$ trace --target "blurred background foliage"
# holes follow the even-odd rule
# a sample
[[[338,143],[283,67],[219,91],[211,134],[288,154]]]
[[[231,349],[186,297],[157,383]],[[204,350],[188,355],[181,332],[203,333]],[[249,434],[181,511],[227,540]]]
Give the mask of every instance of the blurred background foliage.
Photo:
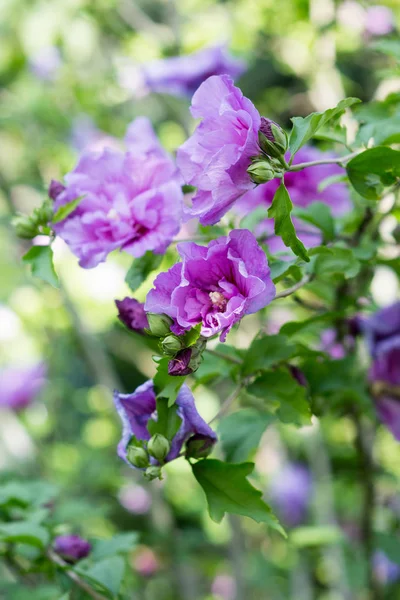
[[[204,497],[183,460],[167,466],[165,480],[148,484],[116,458],[116,450],[121,426],[113,410],[110,389],[130,391],[155,373],[146,339],[125,331],[117,321],[114,300],[130,293],[123,279],[130,262],[129,256],[116,254],[94,270],[84,271],[60,239],[55,243],[55,260],[62,284],[60,291],[33,279],[19,260],[30,246],[15,238],[9,216],[16,211],[29,212],[42,201],[51,178],[59,179],[72,168],[80,151],[123,136],[128,123],[138,115],[149,115],[164,146],[173,152],[194,126],[188,112],[189,100],[161,95],[135,96],[123,86],[124,67],[224,43],[249,65],[238,84],[263,113],[288,127],[290,117],[334,106],[343,96],[356,96],[365,101],[384,98],[390,91],[400,91],[400,73],[394,62],[370,48],[370,38],[343,7],[346,3],[330,0],[141,0],[2,0],[0,7],[0,327],[0,365],[28,363],[42,360],[48,365],[49,381],[42,395],[22,414],[2,413],[0,419],[0,481],[33,479],[50,482],[60,489],[52,510],[58,533],[75,531],[89,538],[106,538],[123,531],[138,531],[137,546],[131,554],[123,597],[150,600],[212,600],[257,599],[335,600],[342,598],[340,580],[345,577],[353,598],[367,598],[365,566],[356,545],[360,498],[354,424],[345,416],[326,417],[317,429],[276,426],[267,430],[255,459],[259,476],[257,484],[268,492],[268,481],[287,459],[309,463],[320,484],[305,525],[323,524],[335,504],[340,529],[301,529],[287,541],[250,520],[227,519],[219,526],[206,515]],[[375,450],[379,459],[377,528],[396,531],[400,520],[400,467],[398,445],[383,427],[379,432]],[[210,421],[229,389],[221,363],[209,369],[220,369],[218,381],[196,387],[196,397],[201,414]],[[22,586],[4,588],[2,598],[61,598],[57,583],[32,589]],[[385,287],[379,270],[371,287],[377,305],[394,299],[398,289],[395,273],[384,269]],[[260,327],[259,316],[248,318],[230,342],[245,348]],[[289,302],[268,312],[270,327],[303,313]],[[399,584],[394,583],[382,588],[382,598],[400,599]],[[395,0],[380,3],[392,9],[399,26],[400,4]],[[136,295],[142,301],[151,285],[148,280]],[[162,266],[174,260],[173,250]]]

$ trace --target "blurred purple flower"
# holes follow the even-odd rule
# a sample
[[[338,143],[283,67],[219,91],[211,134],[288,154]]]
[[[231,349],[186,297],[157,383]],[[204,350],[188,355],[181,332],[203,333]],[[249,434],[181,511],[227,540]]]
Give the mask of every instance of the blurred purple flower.
[[[388,34],[394,30],[395,26],[394,15],[392,11],[389,7],[385,6],[374,5],[367,8],[365,14],[365,31],[367,35],[374,36],[379,36]]]
[[[43,81],[50,81],[54,80],[61,65],[62,64],[60,52],[58,48],[54,46],[47,46],[42,48],[29,57],[29,66],[32,73],[39,79]]]
[[[127,252],[135,257],[139,257],[149,250],[161,255],[179,230],[182,207],[182,192],[174,162],[161,149],[155,150],[154,144],[145,152],[138,152],[131,141],[129,151],[125,153],[107,149],[99,153],[87,152],[83,154],[75,169],[65,176],[66,187],[56,198],[54,205],[55,210],[77,198],[83,197],[78,206],[66,219],[54,225],[55,232],[67,243],[74,254],[80,259],[79,264],[85,268],[92,268],[104,261],[109,253],[118,248]]]
[[[133,435],[138,440],[148,441],[151,437],[147,427],[149,421],[157,419],[156,410],[156,399],[153,382],[149,380],[140,386],[132,394],[122,394],[114,391],[114,402],[123,424],[122,438],[118,446],[118,454],[128,465],[133,466],[127,459],[127,447]],[[216,442],[217,437],[214,432],[201,417],[197,411],[192,393],[185,383],[179,391],[176,401],[177,414],[182,420],[180,427],[171,442],[171,448],[165,460],[167,462],[174,460],[179,454],[184,444],[192,434],[200,434]]]
[[[349,191],[346,185],[341,182],[333,183],[320,192],[319,185],[329,177],[346,174],[344,170],[336,164],[314,166],[297,172],[289,172],[285,174],[285,183],[294,206],[305,208],[314,201],[324,202],[330,209],[334,217],[338,217],[351,210],[351,203]],[[244,216],[253,210],[261,206],[270,207],[276,191],[280,183],[280,179],[275,179],[267,183],[262,184],[244,194],[235,205],[235,211],[240,215]],[[274,219],[263,219],[254,229],[257,236],[265,235],[268,239],[267,243],[272,253],[283,251],[290,252],[281,239],[274,235]],[[322,241],[321,232],[313,226],[294,217],[294,222],[299,239],[308,247],[318,246]],[[320,160],[332,156],[324,153],[313,147],[302,147],[295,156],[293,164]]]
[[[156,555],[151,548],[144,546],[140,546],[135,554],[133,560],[133,564],[134,568],[141,576],[146,577],[150,577],[156,573],[159,569],[160,565]]]
[[[158,275],[154,282],[154,288],[148,293],[145,304],[145,311],[153,313],[165,313],[175,321],[170,330],[179,335],[202,322],[201,334],[205,337],[210,337],[220,332],[222,342],[232,326],[247,314],[254,313],[268,305],[275,296],[275,287],[272,282],[266,256],[253,235],[247,230],[232,230],[227,237],[221,237],[210,242],[206,248],[191,242],[177,244],[177,248],[182,260],[166,272]]]
[[[152,504],[151,495],[146,490],[145,488],[139,485],[132,484],[128,484],[121,489],[118,496],[120,502],[123,507],[131,513],[140,515],[148,512]]]
[[[386,555],[383,551],[376,551],[373,558],[373,568],[376,579],[382,584],[389,584],[394,582],[400,579],[400,565],[392,562]]]
[[[218,574],[215,578],[212,584],[211,590],[213,595],[216,596],[222,600],[234,600],[236,597],[237,588],[235,579],[233,576],[226,574]]]
[[[122,69],[120,78],[122,86],[134,93],[142,96],[150,92],[163,93],[175,96],[191,97],[200,85],[204,81],[210,76],[226,74],[235,79],[241,75],[246,69],[245,62],[230,55],[225,46],[217,46],[203,49],[191,54],[161,59],[139,66],[127,66]]]
[[[368,319],[361,322],[361,326],[365,335],[369,350],[373,359],[369,375],[377,391],[375,395],[377,412],[378,416],[391,432],[396,440],[400,441],[400,394],[394,394],[390,388],[400,389],[400,301],[378,311]],[[382,384],[387,388],[383,392],[379,389]]]
[[[271,498],[279,515],[283,522],[292,527],[299,526],[305,519],[311,502],[312,490],[312,480],[310,472],[304,465],[296,463],[288,463],[272,478],[270,490]]]
[[[147,329],[149,326],[146,314],[144,310],[144,304],[133,298],[126,297],[122,300],[114,300],[118,310],[118,318],[127,328],[140,333],[144,333],[144,329]]]
[[[344,347],[340,342],[336,341],[337,337],[336,330],[332,328],[330,328],[321,332],[320,343],[320,349],[330,355],[334,359],[341,359],[345,357],[346,353]]]
[[[73,119],[70,134],[70,144],[77,152],[90,151],[100,151],[106,148],[119,149],[120,145],[118,140],[110,135],[98,129],[90,115],[82,114]]]
[[[55,538],[53,546],[56,553],[60,555],[69,562],[75,562],[88,556],[92,548],[90,543],[86,540],[77,535],[62,535]]]
[[[15,366],[11,367],[7,367],[0,371],[0,409],[2,406],[17,411],[27,407],[40,393],[46,384],[46,366],[42,363],[27,367],[23,366],[19,367]]]
[[[261,120],[259,113],[254,106],[233,83],[227,75],[209,77],[199,88],[193,96],[191,110],[193,117],[203,119],[193,134],[177,151],[178,166],[186,183],[195,186],[197,190],[192,199],[193,207],[186,210],[188,218],[198,217],[203,226],[217,223],[240,196],[254,186],[247,171],[252,157],[259,154],[258,136]]]

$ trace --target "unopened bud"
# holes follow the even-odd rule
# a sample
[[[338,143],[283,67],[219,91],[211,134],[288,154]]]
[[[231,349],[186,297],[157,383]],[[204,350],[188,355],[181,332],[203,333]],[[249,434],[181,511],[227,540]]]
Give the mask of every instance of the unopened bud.
[[[166,437],[160,434],[156,433],[152,437],[149,441],[147,447],[149,454],[155,458],[161,463],[162,463],[168,454],[170,450],[170,444]]]
[[[261,116],[261,125],[258,134],[259,144],[262,151],[269,156],[276,158],[281,157],[286,151],[288,147],[288,137],[286,133],[278,124],[271,120]]]
[[[276,176],[275,172],[267,161],[255,159],[247,169],[247,173],[249,174],[252,181],[257,184],[262,184],[267,182],[275,178]]]
[[[167,336],[170,332],[170,328],[174,321],[168,316],[164,314],[147,313],[147,317],[149,325],[149,328],[152,334],[157,337],[162,337]]]
[[[216,441],[213,438],[199,434],[195,434],[190,438],[186,444],[186,452],[185,456],[188,458],[200,459],[201,458],[206,458],[211,452]]]
[[[151,466],[147,468],[145,473],[145,477],[151,481],[158,478],[158,479],[162,479],[162,471],[161,467],[157,466]]]
[[[147,452],[143,448],[136,446],[130,443],[127,448],[127,460],[134,466],[138,468],[145,468],[149,466],[149,458]]]
[[[170,360],[168,364],[168,374],[172,376],[183,376],[191,374],[194,370],[189,366],[190,360],[191,362],[192,351],[189,347],[179,352],[174,359]]]
[[[55,201],[60,194],[66,189],[64,185],[60,182],[56,180],[51,180],[50,186],[49,187],[48,194],[51,199]]]
[[[163,351],[165,355],[175,356],[179,351],[183,349],[185,343],[178,337],[171,334],[166,337],[162,340],[161,345]]]
[[[42,205],[34,210],[34,217],[37,223],[42,225],[46,225],[53,219],[54,215],[54,211],[51,203],[49,199],[46,199],[42,204]]]
[[[35,237],[38,233],[37,227],[36,223],[33,222],[31,218],[25,215],[17,215],[12,221],[15,231],[17,236],[24,239],[31,239]]]

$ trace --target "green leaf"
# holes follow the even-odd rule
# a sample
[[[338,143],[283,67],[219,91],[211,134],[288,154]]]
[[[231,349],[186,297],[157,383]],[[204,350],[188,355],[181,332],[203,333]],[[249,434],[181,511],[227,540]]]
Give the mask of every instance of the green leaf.
[[[108,591],[112,596],[112,598],[116,598],[119,592],[125,572],[125,562],[120,556],[113,556],[115,557],[108,558],[98,562],[92,567],[86,571],[82,571],[82,569],[77,570],[80,575],[87,576],[90,580],[95,582]]]
[[[164,436],[171,441],[179,429],[182,422],[182,420],[177,413],[177,408],[175,405],[169,406],[167,398],[157,398],[156,404],[157,412],[157,421],[149,420],[148,425],[148,430],[151,435],[158,433]]]
[[[22,543],[38,547],[43,549],[49,542],[49,535],[46,529],[34,523],[28,521],[0,524],[0,538],[2,542]]]
[[[205,459],[191,465],[196,479],[201,486],[206,496],[210,516],[216,523],[220,523],[226,512],[246,516],[258,522],[264,522],[284,535],[284,531],[268,505],[262,499],[262,493],[248,482],[247,478],[253,471],[254,463],[229,464],[215,459]]]
[[[125,277],[125,281],[132,291],[136,291],[147,278],[150,274],[153,271],[159,267],[163,259],[163,255],[155,254],[148,250],[141,258],[135,258]]]
[[[243,375],[245,375],[269,368],[275,364],[288,359],[294,355],[297,349],[296,345],[290,342],[287,337],[280,335],[265,335],[254,339],[246,353],[243,366]]]
[[[254,231],[255,227],[262,221],[268,218],[268,208],[264,206],[259,206],[252,211],[240,220],[240,228],[244,229],[248,229]]]
[[[57,289],[59,286],[58,278],[53,265],[53,252],[51,246],[32,246],[28,252],[22,258],[23,262],[31,265],[32,274],[37,277],[45,281]]]
[[[337,174],[328,177],[322,180],[318,185],[318,192],[322,192],[330,186],[336,183],[344,182],[348,180],[345,174]]]
[[[294,335],[317,324],[321,322],[323,323],[330,324],[336,319],[341,317],[343,315],[338,312],[327,312],[308,318],[310,319],[303,320],[296,322],[290,322],[283,325],[280,330],[280,333],[289,336]]]
[[[269,263],[271,275],[272,280],[276,283],[282,280],[283,278],[291,276],[296,280],[294,281],[299,281],[302,277],[302,272],[300,268],[296,263],[298,259],[294,258],[293,260],[276,260]]]
[[[292,531],[290,537],[290,541],[296,546],[300,548],[309,547],[315,547],[336,544],[344,541],[344,536],[341,530],[336,526],[328,525],[326,526],[305,526],[299,527]]]
[[[264,373],[253,382],[247,389],[249,393],[264,400],[267,408],[268,404],[282,422],[293,424],[297,426],[307,425],[311,423],[311,410],[306,395],[306,389],[302,386],[294,379],[286,368],[282,367],[273,371],[269,371]]]
[[[194,327],[184,334],[185,335],[180,336],[185,344],[183,347],[188,348],[194,345],[198,340],[200,336],[202,325],[202,323],[200,323]]]
[[[329,248],[324,246],[321,246],[310,249],[310,255],[312,256],[316,255],[316,259],[313,266],[313,272],[324,279],[328,278],[336,274],[344,275],[346,279],[354,277],[359,273],[361,266],[359,261],[355,256],[353,252],[350,248],[333,247]]]
[[[116,535],[109,539],[105,539],[97,540],[94,542],[92,551],[90,555],[91,559],[96,562],[110,556],[113,556],[122,553],[126,553],[132,550],[136,546],[138,539],[138,533],[134,532],[124,532]]]
[[[235,463],[247,460],[252,452],[257,449],[262,435],[267,427],[276,420],[274,415],[267,413],[261,413],[252,409],[245,409],[233,413],[223,418],[218,425],[219,435],[227,461]]]
[[[274,218],[274,227],[275,233],[281,237],[285,245],[291,248],[293,252],[307,262],[310,260],[305,247],[301,241],[297,238],[295,229],[290,216],[293,208],[293,205],[287,190],[283,182],[282,181],[275,194],[272,204],[268,212],[269,217]]]
[[[346,169],[349,179],[356,191],[362,196],[370,200],[379,200],[385,188],[395,183],[400,176],[400,151],[384,146],[379,146],[367,150],[361,153],[348,162]]]
[[[398,535],[396,535],[380,532],[376,532],[374,536],[375,540],[375,544],[377,548],[381,549],[391,561],[399,565],[400,565],[400,539]]]
[[[371,48],[377,51],[393,57],[400,61],[400,41],[396,38],[389,39],[381,39],[374,42],[370,45]]]
[[[63,205],[56,211],[52,220],[52,223],[55,224],[60,222],[67,218],[77,207],[81,201],[85,197],[83,195]]]
[[[154,384],[157,397],[168,399],[168,406],[172,406],[175,402],[178,393],[186,378],[185,376],[170,376],[168,373],[168,368],[169,358],[162,358],[158,363],[157,372],[154,378]]]
[[[347,144],[347,133],[345,128],[338,125],[334,127],[330,126],[326,128],[319,129],[313,136],[315,139],[334,142],[339,143],[345,145]]]
[[[299,207],[294,207],[293,214],[302,220],[315,226],[323,232],[325,241],[330,241],[334,239],[335,233],[334,219],[333,218],[329,206],[322,202],[317,201],[312,203],[305,208]]]
[[[348,98],[339,102],[337,106],[323,112],[313,113],[304,118],[300,117],[296,117],[292,118],[293,127],[291,132],[289,146],[292,156],[313,137],[317,131],[326,125],[329,121],[336,120],[341,116],[348,107],[360,102],[360,100],[356,98]]]

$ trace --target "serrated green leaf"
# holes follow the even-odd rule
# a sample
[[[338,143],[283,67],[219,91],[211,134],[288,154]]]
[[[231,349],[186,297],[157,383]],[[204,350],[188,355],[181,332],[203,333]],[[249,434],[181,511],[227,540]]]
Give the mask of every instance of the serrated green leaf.
[[[247,391],[253,395],[264,400],[266,408],[272,408],[281,421],[299,426],[307,425],[311,423],[311,412],[306,393],[306,389],[294,379],[286,368],[282,367],[273,371],[266,371],[251,384],[248,386]]]
[[[0,540],[4,542],[21,543],[43,548],[49,543],[49,535],[47,529],[29,521],[22,521],[20,522],[16,522],[0,524]]]
[[[124,554],[132,550],[136,545],[138,541],[138,532],[124,532],[116,535],[109,539],[103,539],[94,541],[92,550],[90,556],[93,561],[99,561],[107,557],[122,553]]]
[[[155,254],[148,250],[141,258],[135,258],[125,277],[125,281],[132,291],[136,291],[147,278],[150,274],[153,271],[159,267],[163,259],[163,255]]]
[[[295,344],[291,343],[285,335],[265,335],[261,337],[257,337],[251,344],[245,356],[243,367],[243,375],[248,375],[251,373],[255,373],[260,370],[268,369],[275,364],[287,360],[295,354],[297,349]]]
[[[263,433],[270,424],[276,421],[276,417],[268,413],[261,413],[252,409],[245,409],[233,413],[223,418],[218,425],[219,437],[221,441],[227,461],[235,463],[248,460],[249,456],[258,446]]]
[[[323,232],[325,242],[326,241],[330,241],[334,239],[335,231],[334,219],[333,218],[329,206],[322,202],[317,201],[310,204],[305,208],[299,207],[294,207],[293,213],[295,217],[299,218],[303,221],[311,224],[315,226]]]
[[[272,204],[268,212],[269,217],[274,218],[274,230],[276,235],[280,236],[287,247],[291,248],[293,252],[307,262],[310,260],[305,247],[302,242],[298,239],[296,233],[291,217],[291,212],[293,208],[293,205],[287,190],[283,182],[282,181],[274,196]]]
[[[122,582],[125,570],[125,563],[122,557],[115,556],[98,562],[96,564],[86,571],[79,569],[75,569],[80,575],[88,578],[90,582],[93,582],[99,585],[110,593],[112,598],[116,598],[119,592]]]
[[[310,249],[310,255],[312,256],[316,255],[317,257],[315,261],[313,270],[315,274],[325,279],[336,274],[344,275],[346,279],[354,277],[359,273],[361,266],[359,261],[355,256],[351,248],[332,247],[330,248],[323,246]]]
[[[31,265],[32,274],[37,277],[45,281],[57,289],[59,286],[58,278],[53,265],[53,252],[51,246],[32,246],[28,252],[22,258],[23,262]]]
[[[275,284],[280,281],[284,278],[289,276],[293,277],[295,281],[299,281],[302,277],[302,272],[300,268],[296,263],[298,259],[294,258],[293,260],[276,260],[272,262],[269,262],[271,277]]]
[[[367,150],[359,154],[348,162],[346,169],[349,179],[355,190],[362,196],[370,200],[379,200],[385,188],[395,183],[400,176],[400,151],[384,146],[379,146]]]
[[[355,104],[360,102],[360,100],[356,98],[346,98],[338,103],[336,107],[327,110],[323,112],[319,112],[312,113],[305,118],[299,117],[291,118],[293,125],[290,137],[289,147],[292,154],[293,155],[313,137],[315,133],[329,122],[340,117],[346,109]]]
[[[83,195],[61,206],[56,212],[53,217],[52,222],[54,224],[58,223],[66,219],[77,207],[81,201],[85,197]]]
[[[262,493],[250,484],[247,478],[253,471],[254,463],[229,464],[215,459],[206,459],[191,465],[195,478],[201,486],[206,496],[210,515],[215,522],[219,523],[227,512],[248,517],[258,522],[264,522],[286,536],[284,531],[268,505],[262,499]]]

